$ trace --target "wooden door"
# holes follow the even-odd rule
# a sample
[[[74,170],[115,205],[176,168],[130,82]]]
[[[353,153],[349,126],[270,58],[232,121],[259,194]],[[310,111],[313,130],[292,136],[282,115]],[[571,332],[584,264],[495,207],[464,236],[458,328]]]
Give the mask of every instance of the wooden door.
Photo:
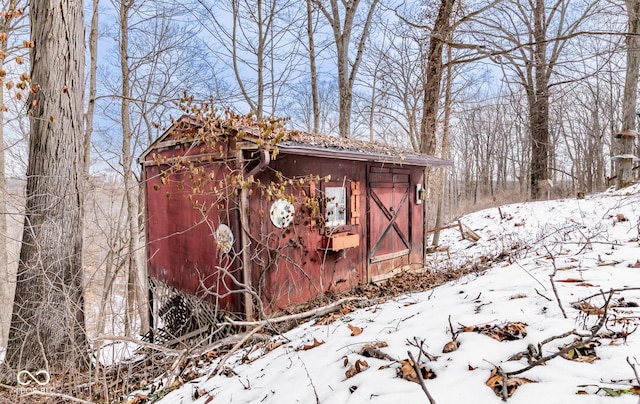
[[[399,264],[403,264],[405,260],[399,258],[406,257],[407,264],[411,249],[411,194],[410,173],[407,169],[372,167],[370,169],[367,191],[369,212],[368,219],[368,260],[371,268],[371,264],[376,264],[375,273],[371,273],[369,277],[393,270]]]

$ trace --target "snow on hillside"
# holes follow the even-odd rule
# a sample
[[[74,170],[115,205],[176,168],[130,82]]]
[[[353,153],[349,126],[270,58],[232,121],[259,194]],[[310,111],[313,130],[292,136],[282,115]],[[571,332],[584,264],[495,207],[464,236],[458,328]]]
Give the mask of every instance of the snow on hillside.
[[[462,217],[460,221],[482,237],[477,243],[461,239],[458,229],[449,229],[441,235],[441,244],[450,246],[451,266],[482,259],[492,267],[482,275],[474,274],[424,292],[409,294],[329,319],[314,319],[269,341],[237,352],[225,362],[220,373],[207,379],[206,373],[218,364],[216,360],[195,379],[164,397],[160,403],[325,403],[429,403],[419,383],[412,381],[408,351],[425,369],[425,386],[436,403],[497,403],[503,401],[488,384],[499,390],[503,380],[496,367],[507,373],[526,368],[530,362],[556,353],[564,346],[571,346],[581,334],[584,341],[591,336],[593,326],[601,326],[592,340],[527,371],[509,376],[508,385],[518,385],[507,402],[516,403],[640,403],[640,383],[631,364],[640,373],[640,287],[640,246],[638,239],[640,208],[640,187],[617,192],[610,191],[582,199],[524,203],[485,210]],[[460,348],[443,354],[443,347],[452,341],[452,328]],[[599,323],[611,288],[618,290],[611,295],[605,323]],[[553,272],[558,299],[554,293],[550,277]],[[528,359],[526,353],[529,345],[534,347]]]

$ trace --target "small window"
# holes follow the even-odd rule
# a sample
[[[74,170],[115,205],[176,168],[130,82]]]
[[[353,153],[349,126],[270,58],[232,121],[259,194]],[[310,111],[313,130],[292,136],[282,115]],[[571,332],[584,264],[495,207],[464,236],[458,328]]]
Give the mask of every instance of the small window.
[[[346,225],[347,213],[347,205],[346,207],[347,193],[345,187],[326,187],[325,190],[326,203],[325,218],[325,225],[328,227],[334,227]]]

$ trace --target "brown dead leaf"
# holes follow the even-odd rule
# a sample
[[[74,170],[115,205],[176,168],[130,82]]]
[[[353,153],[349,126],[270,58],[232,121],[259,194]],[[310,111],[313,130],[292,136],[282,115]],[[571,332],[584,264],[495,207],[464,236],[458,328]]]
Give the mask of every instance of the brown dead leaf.
[[[410,359],[400,360],[401,367],[398,371],[398,376],[405,380],[420,383],[412,361]],[[433,379],[437,377],[435,373],[420,363],[419,368],[421,373],[422,379]]]
[[[214,360],[218,358],[218,352],[215,350],[212,350],[208,351],[202,355],[202,359],[208,362],[212,362]]]
[[[353,305],[349,303],[345,303],[342,307],[339,312],[343,315],[345,315],[355,311],[356,309]]]
[[[413,366],[413,362],[409,359],[406,359],[401,361],[400,376],[404,379],[409,381],[418,382],[417,374]]]
[[[634,264],[630,267],[636,268],[640,268],[640,259],[638,259],[635,264]]]
[[[332,312],[326,316],[317,319],[314,325],[318,326],[331,324],[342,317],[343,317],[343,314],[341,313]]]
[[[501,370],[497,367],[492,370],[488,379],[486,382],[486,385],[491,388],[498,397],[503,397],[503,392],[505,384],[502,375]],[[528,383],[532,383],[533,381],[529,379],[525,378],[515,377],[507,377],[506,380],[506,385],[508,397],[512,396],[518,386]]]
[[[442,352],[445,353],[449,353],[455,351],[459,348],[460,344],[457,340],[452,340],[444,345]]]
[[[270,352],[279,347],[283,345],[284,345],[284,341],[280,340],[276,340],[274,341],[270,341],[266,344],[264,349],[265,353],[266,353]]]
[[[321,345],[325,343],[324,341],[319,341],[315,338],[314,337],[313,343],[309,345],[304,345],[302,348],[302,350],[309,350]]]
[[[628,221],[628,220],[623,214],[619,213],[616,215],[616,219],[619,223],[620,222]]]
[[[366,361],[358,359],[345,373],[346,378],[348,379],[365,370],[369,367],[368,363]]]
[[[147,401],[147,396],[145,395],[137,394],[135,397],[125,403],[126,404],[140,404]]]
[[[580,283],[584,282],[584,280],[573,278],[566,278],[568,279],[563,279],[555,280],[556,282],[571,283]]]
[[[351,331],[351,336],[355,336],[360,335],[363,331],[363,329],[359,327],[351,325],[352,324],[347,324],[347,326],[352,332]]]
[[[395,361],[395,359],[389,355],[381,351],[373,344],[365,344],[360,351],[359,354],[365,357]],[[383,346],[388,346],[385,342]]]
[[[581,301],[572,305],[572,307],[585,313],[588,315],[599,315],[597,316],[604,314],[604,310],[605,309],[594,306],[589,303],[585,301]]]
[[[592,363],[599,358],[596,353],[595,347],[600,345],[600,342],[596,341],[591,341],[584,344],[576,346],[577,347],[573,348],[566,353],[561,355],[563,358],[577,362],[581,362]],[[581,340],[577,339],[573,343],[579,342]],[[567,347],[563,344],[563,348]]]
[[[465,332],[474,332],[488,336],[499,341],[511,341],[524,338],[527,334],[526,328],[527,324],[523,322],[509,322],[502,326],[494,325],[493,326],[489,325],[468,327],[465,326],[461,327],[460,331]]]

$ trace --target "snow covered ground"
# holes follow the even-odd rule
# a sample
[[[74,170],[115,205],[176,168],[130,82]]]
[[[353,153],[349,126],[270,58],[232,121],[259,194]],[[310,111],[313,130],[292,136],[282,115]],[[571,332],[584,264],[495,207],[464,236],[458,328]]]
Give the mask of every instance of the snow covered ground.
[[[429,403],[419,383],[408,380],[416,375],[410,370],[409,353],[431,374],[424,384],[436,403],[497,403],[503,401],[486,382],[500,388],[502,377],[491,375],[496,367],[507,373],[525,368],[531,361],[557,353],[562,347],[571,345],[579,336],[567,333],[573,330],[587,338],[602,317],[603,307],[611,289],[615,289],[607,308],[607,317],[593,342],[571,350],[564,355],[574,360],[558,356],[512,377],[507,384],[520,384],[507,401],[513,403],[640,403],[640,383],[630,363],[640,372],[640,250],[638,235],[640,221],[640,186],[616,192],[611,191],[582,199],[515,204],[481,211],[462,217],[461,221],[482,237],[477,243],[461,239],[458,229],[447,230],[441,237],[441,244],[450,246],[451,266],[482,260],[490,263],[490,269],[483,274],[474,274],[424,292],[409,294],[369,307],[350,312],[332,321],[314,319],[270,341],[239,351],[227,360],[220,373],[208,379],[206,375],[191,381],[163,398],[160,403],[267,403],[276,404],[299,403]],[[443,347],[452,341],[452,328],[460,348],[443,354]],[[532,357],[521,355],[531,343],[534,348]],[[553,272],[558,299],[554,293],[550,276]],[[205,373],[219,364],[215,359]]]

